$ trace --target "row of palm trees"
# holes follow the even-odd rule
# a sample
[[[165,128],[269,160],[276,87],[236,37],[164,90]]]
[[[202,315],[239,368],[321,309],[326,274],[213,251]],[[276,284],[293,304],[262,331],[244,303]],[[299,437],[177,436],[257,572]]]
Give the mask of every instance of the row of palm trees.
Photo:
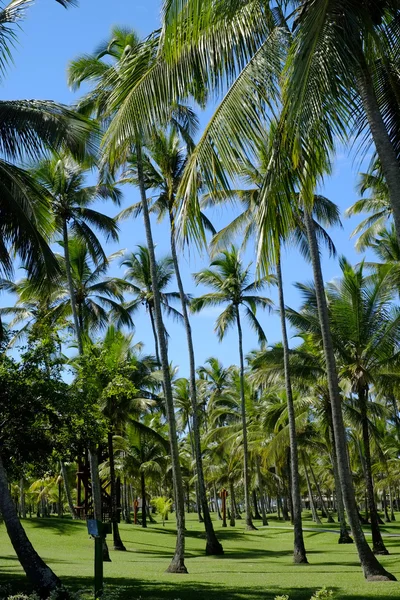
[[[188,299],[180,277],[177,241],[205,245],[207,229],[214,233],[203,207],[235,199],[244,209],[234,223],[214,237],[212,251],[222,250],[209,269],[197,275],[196,280],[210,285],[214,291],[191,303],[195,310],[208,303],[226,305],[216,327],[220,336],[234,323],[238,331],[240,408],[244,471],[243,480],[247,527],[251,528],[249,450],[244,357],[242,347],[242,313],[247,317],[261,341],[264,336],[255,312],[257,306],[269,307],[270,302],[256,294],[265,282],[273,282],[272,272],[276,272],[282,330],[282,361],[290,440],[290,494],[295,535],[294,561],[308,562],[302,534],[298,436],[296,429],[296,381],[292,364],[295,352],[289,348],[280,259],[283,245],[295,242],[310,260],[314,276],[313,319],[306,341],[317,337],[318,357],[324,373],[338,506],[343,503],[366,578],[391,579],[374,554],[384,551],[376,516],[368,419],[370,384],[362,365],[353,366],[354,378],[343,369],[331,299],[325,291],[320,260],[320,242],[334,246],[322,226],[339,221],[336,206],[315,193],[318,182],[328,172],[338,136],[346,143],[368,125],[378,156],[372,172],[386,188],[386,207],[374,224],[393,214],[395,241],[400,241],[396,110],[397,1],[389,0],[372,9],[369,3],[319,2],[208,2],[172,0],[165,5],[162,29],[141,41],[135,33],[118,28],[94,55],[79,57],[69,65],[69,84],[77,90],[84,84],[89,89],[74,111],[48,103],[3,103],[4,196],[1,259],[6,275],[12,273],[11,245],[28,272],[19,306],[29,318],[43,312],[71,322],[82,365],[92,348],[93,314],[98,328],[111,318],[117,326],[131,326],[136,302],[123,302],[124,293],[134,291],[136,259],[146,260],[152,288],[146,301],[154,326],[156,359],[162,375],[162,393],[168,427],[178,542],[169,571],[184,572],[184,494],[170,364],[163,310],[174,311],[161,293],[150,214],[169,217],[172,260],[190,359],[189,383],[196,476],[207,538],[207,553],[222,553],[210,519],[204,474],[201,423]],[[126,259],[129,279],[105,278],[108,260],[92,227],[116,239],[117,222],[92,209],[92,203],[99,199],[121,201],[116,181],[137,185],[141,201],[118,216],[143,215],[147,246]],[[358,397],[362,429],[365,482],[373,532],[373,552],[367,543],[359,519],[343,412],[343,381],[350,381]],[[256,246],[261,277],[252,283],[235,250],[226,250],[228,240],[239,231]],[[209,95],[228,88],[227,93],[198,141],[192,143],[198,122],[187,100],[203,105]],[[45,589],[58,585],[58,580],[30,549],[21,559],[27,572]],[[9,500],[2,468],[0,508],[8,517],[10,536],[16,541],[22,534]],[[89,448],[95,516],[101,518],[100,483],[95,445]],[[374,365],[373,372],[391,368],[389,357],[397,354],[396,332],[390,329],[382,338],[386,353]],[[392,296],[396,278],[396,253],[381,269],[375,269]],[[54,157],[25,170],[13,165],[24,154],[37,160],[44,149],[55,151]],[[3,12],[4,23],[15,23],[27,2],[16,0]],[[86,188],[85,169],[97,164],[101,183]],[[61,241],[63,256],[58,259],[49,248],[49,240]],[[110,474],[114,432],[109,432]],[[245,183],[245,189],[232,189],[233,180]],[[388,241],[391,232],[380,231],[382,241]],[[382,311],[382,322],[391,322],[386,311]],[[118,546],[118,531],[114,525],[114,543]],[[83,385],[90,379],[90,372],[84,372]],[[4,281],[3,288],[13,289],[14,284]],[[115,489],[113,497],[113,524],[115,520]]]

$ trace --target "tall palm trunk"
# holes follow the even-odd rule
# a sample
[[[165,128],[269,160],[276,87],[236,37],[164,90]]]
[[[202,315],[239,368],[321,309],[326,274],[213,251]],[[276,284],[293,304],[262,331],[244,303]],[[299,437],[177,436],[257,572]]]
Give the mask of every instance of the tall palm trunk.
[[[313,521],[317,523],[317,524],[321,524],[315,505],[310,481],[308,472],[306,464],[306,460],[304,454],[303,455],[303,464],[307,487],[309,498],[311,512]]]
[[[277,272],[280,316],[283,346],[284,371],[286,395],[287,399],[289,430],[290,450],[291,493],[292,492],[294,536],[294,553],[293,557],[295,563],[308,563],[304,542],[302,526],[300,485],[299,478],[298,452],[296,431],[294,406],[292,388],[290,375],[289,354],[289,346],[287,333],[282,274],[280,254],[279,253],[276,266]]]
[[[203,523],[204,522],[201,511],[202,507],[200,497],[199,485],[198,478],[196,478],[195,481],[196,505],[199,523]],[[195,462],[195,451],[194,444],[191,427],[190,422],[190,418],[189,415],[187,420],[188,428],[188,432],[190,441],[192,458],[193,462]],[[194,471],[196,477],[197,471],[195,468]],[[206,496],[207,508],[208,506],[207,497]]]
[[[184,561],[185,538],[184,536],[185,526],[184,497],[181,470],[180,466],[173,398],[169,365],[164,326],[162,317],[160,293],[158,285],[155,253],[143,173],[142,150],[140,140],[136,144],[137,166],[138,177],[147,243],[149,253],[152,284],[154,299],[154,306],[155,318],[163,377],[167,416],[169,428],[169,434],[171,450],[172,472],[176,510],[177,536],[175,554],[167,571],[177,573],[187,573]]]
[[[73,503],[71,491],[68,479],[68,475],[66,467],[64,461],[60,459],[61,473],[64,485],[64,488],[66,496],[69,509],[72,519],[77,519],[78,517]]]
[[[265,502],[264,487],[263,483],[262,478],[260,463],[260,456],[256,455],[256,464],[258,484],[259,489],[260,493],[260,502],[261,506],[262,522],[263,526],[268,526],[268,522],[266,512]]]
[[[236,512],[235,501],[234,484],[232,478],[229,478],[230,501],[230,526],[233,527],[235,526],[235,514]]]
[[[112,431],[108,431],[107,437],[108,445],[110,476],[110,485],[111,507],[111,516],[113,539],[113,550],[126,551],[126,548],[123,543],[120,536],[118,520],[117,491],[115,469],[113,441],[113,435]]]
[[[239,306],[236,306],[236,317],[238,333],[240,369],[240,385],[241,407],[243,442],[244,468],[244,495],[245,503],[246,525],[246,529],[251,530],[256,530],[254,524],[253,526],[250,502],[249,467],[249,460],[246,415],[245,397],[244,374],[244,366],[243,345],[241,321],[240,320]]]
[[[25,519],[26,517],[26,501],[24,485],[24,480],[21,476],[19,488],[20,496],[20,505],[21,517]]]
[[[332,417],[338,461],[338,467],[344,502],[352,532],[357,548],[360,561],[365,577],[369,580],[395,580],[395,577],[384,569],[373,553],[367,542],[359,520],[355,495],[351,472],[349,467],[345,429],[343,419],[340,391],[333,345],[330,328],[328,309],[326,299],[318,246],[311,214],[307,208],[303,211],[315,284],[317,302],[326,366],[328,383],[332,412]]]
[[[330,515],[329,511],[322,494],[320,486],[317,479],[310,459],[309,460],[309,464],[311,475],[313,479],[315,487],[316,490],[321,504],[322,511],[322,515],[328,518],[328,522],[333,522],[332,516],[330,521],[329,520]]]
[[[159,349],[158,340],[155,323],[153,311],[153,308],[150,304],[149,309],[149,313],[151,324],[154,339],[156,360],[159,366],[161,365]]]
[[[373,545],[373,553],[384,555],[390,554],[386,548],[382,538],[379,526],[378,515],[375,500],[372,472],[369,429],[367,412],[368,396],[368,388],[361,388],[358,395],[360,408],[364,453],[365,475],[365,481],[370,519]]]
[[[367,65],[365,63],[360,72],[358,80],[358,87],[360,96],[367,118],[374,143],[381,165],[388,189],[389,198],[392,208],[395,228],[398,241],[400,244],[400,188],[399,184],[400,176],[400,165],[394,148],[391,141],[384,121],[381,114],[377,100],[372,79]]]
[[[76,304],[75,293],[72,276],[69,249],[69,243],[68,228],[67,223],[64,219],[63,226],[63,237],[64,251],[65,265],[68,285],[69,291],[71,308],[79,352],[81,355],[83,352],[82,337],[82,333],[81,328],[79,323],[77,306]]]
[[[145,475],[143,471],[141,471],[140,475],[141,485],[142,507],[142,528],[147,528],[147,520],[146,513],[147,509],[146,494]]]
[[[353,543],[353,540],[349,534],[346,523],[343,496],[340,481],[339,474],[335,441],[332,419],[332,413],[329,401],[327,407],[327,416],[332,450],[331,451],[332,466],[335,485],[338,518],[340,525],[340,534],[338,542],[340,544],[348,544]]]
[[[3,517],[10,540],[21,564],[27,576],[36,589],[45,597],[52,591],[59,587],[62,584],[55,574],[40,557],[32,546],[18,517],[15,504],[10,493],[6,473],[0,455],[0,511]]]
[[[188,311],[188,305],[181,278],[176,247],[174,218],[173,213],[169,210],[170,228],[170,238],[171,250],[177,283],[179,292],[186,335],[189,358],[189,374],[190,396],[192,411],[192,417],[195,459],[199,494],[203,515],[204,524],[206,536],[206,554],[211,555],[219,555],[223,554],[223,548],[216,536],[210,516],[207,499],[202,458],[200,429],[199,420],[199,409],[197,401],[196,375],[195,358],[191,326]]]

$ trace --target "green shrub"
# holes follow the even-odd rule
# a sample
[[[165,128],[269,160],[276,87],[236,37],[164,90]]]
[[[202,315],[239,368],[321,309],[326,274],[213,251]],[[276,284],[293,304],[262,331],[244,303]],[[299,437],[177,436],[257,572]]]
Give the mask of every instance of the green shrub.
[[[329,600],[333,598],[333,591],[328,589],[324,587],[320,590],[319,590],[312,596],[311,600]]]
[[[310,600],[332,600],[333,598],[333,591],[328,589],[324,587],[320,590],[316,591],[313,595]],[[279,595],[281,596],[276,596],[274,600],[290,600],[288,595]]]

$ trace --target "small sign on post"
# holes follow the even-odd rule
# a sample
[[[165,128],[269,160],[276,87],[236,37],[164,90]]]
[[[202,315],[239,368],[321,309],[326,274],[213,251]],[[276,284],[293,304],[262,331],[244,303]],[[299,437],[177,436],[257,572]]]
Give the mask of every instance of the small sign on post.
[[[103,590],[103,558],[102,554],[103,550],[103,541],[105,534],[102,521],[90,519],[87,522],[88,533],[94,538],[95,547],[94,558],[94,599],[101,597]]]

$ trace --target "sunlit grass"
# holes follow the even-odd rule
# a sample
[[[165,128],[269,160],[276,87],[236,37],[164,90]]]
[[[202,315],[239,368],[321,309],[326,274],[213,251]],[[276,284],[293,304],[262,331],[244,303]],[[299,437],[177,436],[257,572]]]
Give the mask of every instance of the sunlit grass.
[[[324,523],[320,528],[333,531],[323,532],[307,519],[304,526],[316,529],[304,533],[310,565],[298,566],[292,564],[292,532],[289,524],[270,518],[270,527],[260,528],[255,532],[244,532],[243,521],[238,521],[235,528],[222,529],[221,521],[215,521],[216,530],[225,550],[224,557],[205,557],[204,552],[204,532],[193,513],[187,516],[187,561],[188,575],[172,575],[165,572],[173,553],[175,539],[173,514],[163,527],[161,523],[150,525],[146,531],[139,526],[121,524],[121,534],[128,551],[124,553],[111,551],[112,561],[104,567],[107,586],[124,586],[123,598],[135,598],[196,600],[202,598],[234,600],[243,598],[269,600],[280,594],[289,594],[292,600],[307,600],[316,589],[326,586],[335,590],[335,598],[349,600],[368,598],[386,599],[400,597],[400,583],[367,583],[363,578],[354,545],[339,546],[334,531],[337,526]],[[24,520],[25,528],[36,549],[66,584],[78,589],[87,589],[92,585],[93,563],[93,542],[88,536],[85,523],[53,518]],[[0,530],[0,582],[12,583],[16,589],[25,586],[22,569],[16,559],[3,524]],[[400,538],[384,536],[390,555],[382,558],[383,565],[400,579]],[[384,533],[400,533],[400,515],[398,521],[384,526]]]

